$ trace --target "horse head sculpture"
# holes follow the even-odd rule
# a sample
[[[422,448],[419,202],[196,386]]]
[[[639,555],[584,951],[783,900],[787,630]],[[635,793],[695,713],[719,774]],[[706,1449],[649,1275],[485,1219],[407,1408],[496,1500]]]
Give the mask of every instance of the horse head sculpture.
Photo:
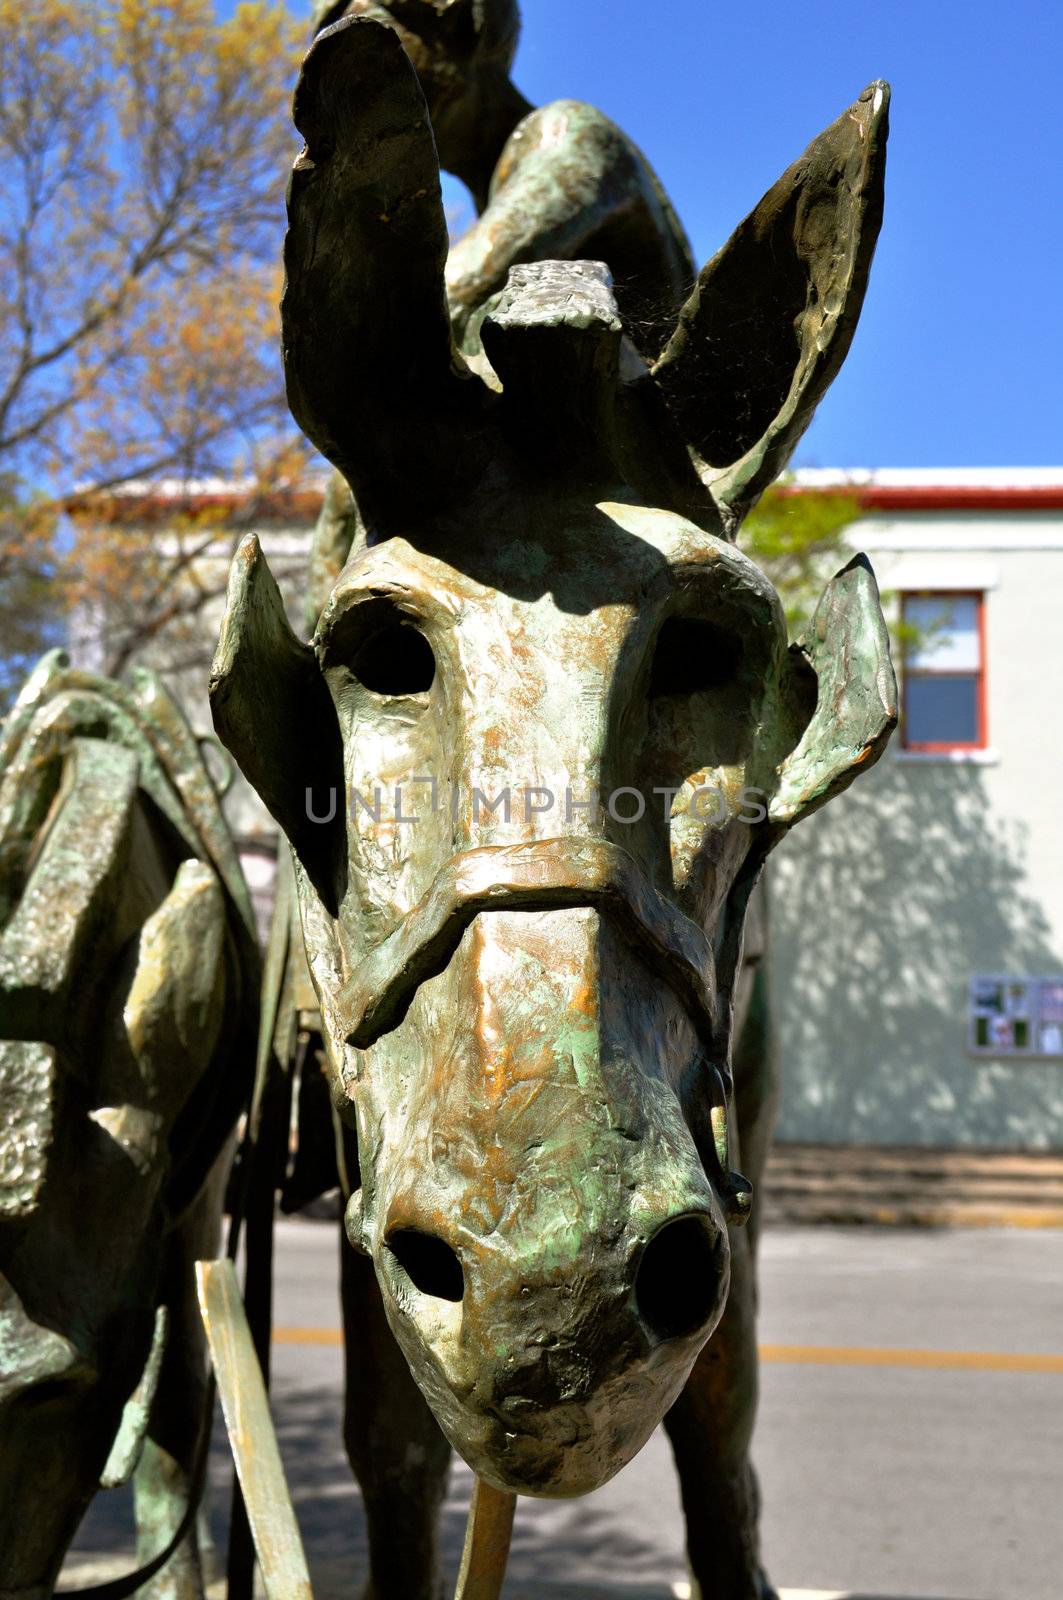
[[[731,1115],[730,1013],[746,903],[767,855],[794,822],[838,793],[879,755],[897,717],[887,639],[871,569],[858,557],[826,589],[806,643],[791,646],[773,585],[733,544],[740,519],[782,467],[844,357],[857,320],[881,215],[887,90],[875,83],[784,175],[701,274],[657,361],[647,365],[625,338],[605,269],[592,262],[517,266],[481,324],[484,360],[474,376],[453,349],[443,283],[447,240],[432,133],[418,80],[392,31],[352,18],[323,32],[309,54],[295,98],[305,144],[290,185],[283,346],[291,407],[303,429],[352,484],[367,532],[336,584],[310,645],[296,639],[254,537],[238,551],[211,683],[216,727],[292,844],[307,953],[326,1029],[334,1103],[357,1132],[361,1183],[346,1211],[351,1243],[372,1255],[391,1327],[445,1434],[485,1481],[526,1494],[571,1495],[596,1487],[632,1458],[679,1392],[722,1313],[729,1286],[729,1228],[749,1212]]]

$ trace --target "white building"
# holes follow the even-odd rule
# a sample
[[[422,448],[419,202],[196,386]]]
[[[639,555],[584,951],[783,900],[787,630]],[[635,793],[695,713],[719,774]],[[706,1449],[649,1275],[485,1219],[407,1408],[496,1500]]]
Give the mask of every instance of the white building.
[[[1063,664],[1059,644],[1063,614],[1063,470],[884,471],[858,479],[865,515],[848,530],[850,543],[868,554],[890,605],[917,624],[934,623],[930,646],[910,659],[902,676],[902,723],[881,763],[841,798],[797,828],[775,857],[771,882],[773,995],[785,1077],[778,1137],[809,1142],[1063,1149]],[[803,473],[798,480],[807,488],[838,482],[837,474]]]

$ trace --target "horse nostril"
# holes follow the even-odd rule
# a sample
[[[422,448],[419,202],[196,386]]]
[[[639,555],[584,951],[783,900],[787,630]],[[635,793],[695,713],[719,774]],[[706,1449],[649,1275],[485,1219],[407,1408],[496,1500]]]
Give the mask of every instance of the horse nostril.
[[[464,1292],[464,1276],[461,1263],[456,1253],[440,1238],[412,1229],[400,1229],[390,1234],[385,1242],[401,1269],[420,1292],[429,1296],[454,1302],[461,1302]]]
[[[707,1217],[690,1215],[665,1224],[646,1244],[636,1275],[635,1293],[638,1310],[650,1330],[662,1340],[693,1334],[706,1323],[717,1306],[720,1288],[720,1268],[716,1233]]]

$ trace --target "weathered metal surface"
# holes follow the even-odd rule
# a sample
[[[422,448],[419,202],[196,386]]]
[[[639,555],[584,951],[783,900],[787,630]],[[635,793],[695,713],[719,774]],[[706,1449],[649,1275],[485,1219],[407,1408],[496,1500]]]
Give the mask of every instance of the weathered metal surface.
[[[882,217],[889,88],[876,81],[788,169],[702,271],[673,333],[652,374],[727,525],[735,526],[782,469],[846,356],[858,320]],[[701,397],[711,391],[716,404],[706,408]]]
[[[403,531],[403,523],[473,492],[488,469],[515,471],[502,408],[491,405],[492,390],[462,375],[452,352],[444,277],[446,235],[425,98],[394,35],[371,23],[348,18],[320,36],[308,58],[294,107],[307,144],[292,177],[287,263],[285,361],[293,413],[324,453],[339,462],[352,485],[370,538]],[[888,90],[876,83],[790,169],[704,272],[653,366],[615,370],[612,426],[600,443],[633,489],[652,493],[651,503],[696,515],[728,536],[788,457],[844,356],[859,314],[881,213]],[[721,409],[710,440],[699,395],[711,387],[720,393]],[[356,156],[367,144],[375,148],[371,177]],[[755,314],[736,296],[756,292]],[[376,316],[351,313],[357,306],[376,307]],[[304,336],[327,325],[328,340]],[[348,131],[357,106],[358,141]],[[389,428],[372,426],[384,414]]]
[[[624,282],[608,229],[578,233],[632,197],[617,150],[587,107],[520,109],[504,52],[487,67],[476,58],[476,23],[498,11],[407,0],[386,9],[359,3],[312,48],[295,101],[306,144],[290,185],[283,344],[295,416],[351,483],[329,506],[324,570],[334,576],[310,645],[296,641],[254,539],[238,552],[211,686],[217,728],[291,839],[304,936],[356,1188],[345,1213],[350,1240],[373,1261],[344,1260],[350,1385],[347,1443],[365,1492],[378,1593],[435,1594],[434,1515],[445,1459],[438,1428],[499,1493],[580,1494],[619,1469],[665,1413],[684,1492],[692,1570],[707,1600],[768,1595],[756,1548],[756,1491],[747,1453],[756,1383],[752,1239],[732,1227],[750,1214],[751,1188],[731,1164],[761,1166],[770,1122],[772,1073],[765,1049],[731,1059],[734,1008],[755,1012],[756,970],[742,960],[745,914],[765,858],[789,827],[875,761],[897,714],[888,650],[870,571],[854,565],[829,587],[807,646],[790,647],[772,585],[732,544],[741,517],[785,461],[844,355],[861,305],[881,210],[887,90],[875,84],[788,171],[687,293],[657,258],[660,323],[640,326],[601,262],[561,260],[593,239]],[[474,242],[447,255],[437,156],[468,179],[484,211]],[[384,1318],[432,1412],[396,1368]],[[681,237],[659,211],[652,227],[664,252]],[[387,1533],[388,1519],[410,1527],[405,1553]],[[354,1353],[378,1363],[379,1396]]]
[[[250,903],[217,799],[195,739],[160,684],[146,674],[124,687],[76,670],[57,651],[41,662],[0,731],[0,1073],[6,1122],[0,1137],[0,1591],[50,1593],[68,1541],[97,1485],[134,1474],[142,1558],[164,1549],[187,1508],[206,1380],[202,1340],[193,1321],[192,1247],[210,1249],[217,1231],[220,1197],[207,1178],[223,1162],[230,1127],[250,1084],[258,971]],[[187,1542],[157,1582],[155,1595],[194,1595],[200,1579],[194,1545]]]
[[[100,1478],[100,1488],[113,1488],[129,1482],[140,1460],[162,1369],[169,1329],[169,1310],[164,1304],[156,1308],[152,1343],[144,1370],[134,1391],[126,1402],[119,1427]]]
[[[200,1308],[207,1336],[225,1420],[266,1590],[270,1600],[312,1600],[310,1580],[298,1526],[287,1487],[263,1379],[251,1337],[231,1260],[199,1261],[196,1266]]]
[[[473,1489],[462,1559],[454,1600],[498,1600],[502,1593],[511,1540],[517,1496],[494,1488],[477,1479]]]
[[[884,748],[898,717],[897,684],[889,662],[889,643],[873,574],[865,556],[858,556],[828,584],[813,618],[810,636],[796,646],[808,661],[819,685],[816,709],[802,740],[786,764],[771,809],[772,819],[786,825],[818,808],[846,787],[863,767],[873,765]]]
[[[0,1215],[10,1217],[28,1214],[39,1201],[54,1131],[55,1099],[55,1059],[53,1050],[40,1042],[0,1041],[0,1103],[4,1105],[5,1128],[0,1150]]]

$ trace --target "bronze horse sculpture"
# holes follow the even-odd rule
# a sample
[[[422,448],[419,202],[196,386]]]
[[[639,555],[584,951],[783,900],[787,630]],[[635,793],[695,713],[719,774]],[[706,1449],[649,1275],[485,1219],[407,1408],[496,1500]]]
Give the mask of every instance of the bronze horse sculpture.
[[[253,1082],[260,969],[250,899],[208,766],[178,707],[152,673],[138,672],[122,684],[74,669],[58,650],[41,661],[0,730],[0,1086],[5,1122],[0,1149],[0,1597],[47,1600],[79,1520],[98,1487],[133,1479],[144,1584],[170,1548],[164,1572],[137,1593],[185,1599],[203,1594],[193,1517],[207,1415],[205,1346],[196,1303],[194,1261],[215,1252],[231,1130]]]
[[[682,1482],[691,1569],[703,1600],[770,1595],[757,1552],[755,1486],[748,1458],[756,1375],[750,1197],[767,1147],[770,1093],[757,1059],[731,1050],[746,908],[767,855],[796,821],[834,796],[878,757],[896,720],[895,684],[873,576],[859,557],[828,585],[806,641],[790,646],[772,585],[733,545],[741,518],[782,467],[845,355],[859,312],[881,215],[887,90],[876,83],[784,175],[701,274],[656,352],[627,336],[606,269],[591,260],[517,263],[479,318],[466,360],[452,338],[436,145],[424,95],[395,31],[363,16],[325,28],[307,59],[295,100],[305,144],[290,187],[283,349],[293,414],[354,491],[356,537],[308,646],[294,636],[254,537],[237,553],[211,688],[216,727],[290,841],[306,950],[323,1021],[331,1092],[357,1155],[346,1219],[359,1303],[349,1338],[348,1446],[366,1498],[374,1596],[434,1600],[439,1586],[435,1520],[452,1445],[488,1484],[524,1494],[577,1495],[608,1479],[665,1420]]]
[[[319,30],[344,14],[377,19],[393,29],[414,66],[428,106],[441,168],[464,180],[474,200],[478,217],[450,247],[443,274],[453,336],[465,359],[491,382],[478,331],[481,321],[514,264],[565,258],[603,260],[613,272],[618,309],[634,345],[651,349],[660,329],[672,327],[697,275],[689,243],[661,183],[642,153],[608,117],[591,105],[566,99],[533,109],[510,77],[521,26],[517,0],[403,0],[386,6],[373,0],[321,0],[314,9]],[[335,472],[314,537],[306,619],[311,633],[354,541],[366,536],[345,478]]]

